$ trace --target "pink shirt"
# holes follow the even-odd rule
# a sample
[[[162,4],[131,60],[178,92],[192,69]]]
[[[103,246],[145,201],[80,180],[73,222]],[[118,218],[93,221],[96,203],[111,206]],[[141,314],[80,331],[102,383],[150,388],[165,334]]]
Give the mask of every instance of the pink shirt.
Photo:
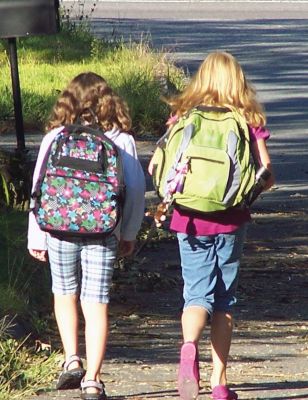
[[[173,213],[170,226],[170,229],[177,232],[185,233],[197,236],[208,235],[212,235],[222,233],[229,233],[234,231],[240,227],[244,223],[251,220],[249,209],[242,209],[234,208],[223,211],[211,213],[208,215],[203,215],[191,212],[181,210],[175,207]],[[267,140],[270,136],[269,131],[264,127],[252,128],[254,127],[249,127],[250,138],[252,142],[262,139]]]

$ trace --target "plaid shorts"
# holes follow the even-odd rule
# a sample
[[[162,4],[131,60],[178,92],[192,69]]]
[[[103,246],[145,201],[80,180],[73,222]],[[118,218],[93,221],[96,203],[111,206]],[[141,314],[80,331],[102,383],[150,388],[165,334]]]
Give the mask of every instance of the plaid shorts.
[[[48,252],[52,281],[52,293],[60,295],[76,294],[80,296],[80,300],[84,302],[105,303],[109,303],[109,296],[114,266],[117,254],[118,241],[115,236],[105,238],[100,241],[86,239],[74,241],[65,241],[48,235]]]

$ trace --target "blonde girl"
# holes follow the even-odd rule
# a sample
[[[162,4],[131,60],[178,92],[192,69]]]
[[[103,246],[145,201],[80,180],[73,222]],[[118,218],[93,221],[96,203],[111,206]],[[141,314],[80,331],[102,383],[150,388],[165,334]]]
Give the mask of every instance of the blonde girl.
[[[177,233],[181,258],[182,274],[184,282],[184,307],[181,320],[182,324],[183,343],[181,350],[178,378],[178,388],[181,400],[189,400],[197,398],[199,390],[199,379],[198,345],[204,329],[210,319],[210,336],[213,368],[211,377],[212,399],[217,400],[237,400],[237,393],[228,387],[226,371],[233,325],[232,307],[236,301],[235,295],[238,282],[238,274],[247,224],[250,220],[249,209],[234,208],[201,216],[191,211],[183,211],[175,206],[172,216],[170,228]],[[246,120],[249,130],[253,155],[258,164],[263,165],[271,171],[271,163],[265,142],[269,137],[269,132],[265,127],[266,119],[264,111],[256,98],[256,92],[247,80],[241,67],[235,58],[227,52],[213,52],[207,56],[192,79],[183,92],[166,100],[172,110],[172,118],[166,123],[170,126],[194,107],[202,105],[206,106],[225,107],[238,111]],[[273,177],[268,182],[266,190],[273,184]],[[151,162],[148,170],[151,174]]]
[[[87,239],[66,241],[50,235],[40,230],[31,211],[29,218],[28,248],[31,255],[41,261],[49,261],[51,272],[55,315],[64,350],[63,370],[60,375],[56,386],[58,390],[81,388],[81,398],[85,400],[103,400],[107,399],[101,376],[101,370],[106,348],[108,329],[108,306],[113,267],[118,251],[124,256],[133,253],[136,235],[140,227],[144,212],[144,192],[145,188],[144,175],[137,156],[134,138],[129,132],[131,128],[131,120],[126,103],[116,94],[102,77],[92,72],[87,72],[76,76],[59,96],[47,125],[47,132],[41,144],[33,177],[33,188],[35,187],[43,161],[47,156],[52,142],[57,134],[62,130],[64,125],[76,123],[99,125],[107,137],[114,141],[122,155],[126,193],[124,208],[121,223],[112,236],[97,240]],[[80,300],[85,323],[86,370],[80,357],[78,339],[79,323],[78,304]]]

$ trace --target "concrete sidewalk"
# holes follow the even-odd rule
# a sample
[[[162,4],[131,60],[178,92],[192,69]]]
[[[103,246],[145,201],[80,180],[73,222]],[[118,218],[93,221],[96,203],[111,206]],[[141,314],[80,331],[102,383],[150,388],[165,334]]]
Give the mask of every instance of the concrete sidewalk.
[[[231,387],[237,391],[240,399],[279,400],[308,399],[308,336],[307,283],[308,271],[306,266],[307,258],[307,243],[302,244],[298,238],[289,243],[283,240],[281,234],[287,227],[292,234],[301,235],[308,218],[295,213],[282,216],[259,214],[251,227],[242,267],[239,291],[239,302],[236,308],[236,322],[229,366],[229,380]],[[137,276],[135,281],[128,283],[124,272],[117,285],[118,290],[111,303],[111,327],[106,359],[103,368],[103,377],[109,399],[118,400],[123,399],[177,399],[176,377],[181,336],[180,332],[181,284],[177,247],[174,240],[163,242],[158,249],[146,248],[135,262],[133,268],[137,268],[141,276],[151,272],[157,276],[156,285],[149,279],[145,287]],[[211,370],[209,347],[209,332],[207,328],[200,346],[201,388],[199,399],[210,399],[209,381]],[[48,392],[34,398],[38,400],[54,400],[79,398],[79,391],[58,392],[48,388]]]
[[[242,264],[239,291],[239,301],[235,308],[236,323],[231,351],[229,367],[229,385],[238,392],[239,399],[262,400],[273,399],[277,400],[308,399],[308,279],[307,258],[308,254],[306,199],[301,198],[294,202],[289,202],[287,210],[283,210],[272,191],[254,206],[254,220],[250,227]],[[122,271],[116,270],[114,292],[110,307],[110,334],[105,363],[102,369],[108,400],[177,399],[176,378],[181,337],[180,318],[182,303],[182,285],[177,244],[174,238],[166,236],[157,247],[153,242],[144,247],[136,259]],[[209,381],[211,372],[209,341],[209,329],[207,328],[200,346],[201,383],[200,400],[210,399]],[[79,398],[79,391],[56,391],[51,387],[31,400],[62,400]],[[139,153],[144,167],[148,161],[154,145],[150,142],[138,142]],[[149,190],[148,194],[154,202],[153,193]]]

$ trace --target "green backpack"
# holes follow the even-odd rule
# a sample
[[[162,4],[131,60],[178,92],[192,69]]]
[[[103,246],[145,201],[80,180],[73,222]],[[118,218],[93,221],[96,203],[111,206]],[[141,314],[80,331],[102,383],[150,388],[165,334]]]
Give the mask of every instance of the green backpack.
[[[153,156],[153,182],[159,196],[166,202],[174,202],[178,207],[192,210],[203,213],[225,210],[243,204],[255,181],[255,170],[250,151],[250,142],[248,126],[244,118],[239,114],[227,108],[201,106],[193,109],[179,120],[160,140]]]

